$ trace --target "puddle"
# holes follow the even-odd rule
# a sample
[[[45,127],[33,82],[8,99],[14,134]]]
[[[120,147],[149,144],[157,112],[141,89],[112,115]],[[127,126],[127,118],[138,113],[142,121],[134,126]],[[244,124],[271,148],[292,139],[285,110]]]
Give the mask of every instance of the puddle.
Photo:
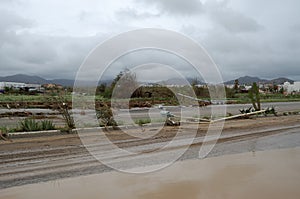
[[[230,199],[241,198],[245,199],[262,198],[282,199],[283,198],[299,198],[300,192],[300,148],[290,149],[241,154],[211,158],[203,160],[191,160],[177,163],[163,170],[148,174],[127,174],[115,172],[65,179],[44,183],[23,186],[0,190],[0,199],[26,199],[41,198],[45,199],[62,198],[66,199],[99,198],[117,198],[130,199],[141,198],[150,199],[170,198],[174,199],[191,198],[226,198]]]

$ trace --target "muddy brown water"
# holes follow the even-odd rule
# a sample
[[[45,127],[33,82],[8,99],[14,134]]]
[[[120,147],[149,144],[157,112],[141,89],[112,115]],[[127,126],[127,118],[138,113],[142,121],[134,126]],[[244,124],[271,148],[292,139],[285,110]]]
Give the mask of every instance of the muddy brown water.
[[[170,198],[174,199],[191,198],[226,198],[230,199],[241,198],[245,199],[249,198],[270,198],[274,199],[291,198],[299,198],[300,194],[300,147],[297,148],[240,154],[205,159],[203,160],[193,160],[178,162],[167,168],[159,171],[147,174],[128,174],[116,172],[112,172],[80,177],[58,180],[44,183],[28,185],[0,190],[0,199],[26,199],[41,198],[45,199],[60,198],[68,199],[97,198],[120,198],[127,199],[143,198],[147,199],[158,198]]]

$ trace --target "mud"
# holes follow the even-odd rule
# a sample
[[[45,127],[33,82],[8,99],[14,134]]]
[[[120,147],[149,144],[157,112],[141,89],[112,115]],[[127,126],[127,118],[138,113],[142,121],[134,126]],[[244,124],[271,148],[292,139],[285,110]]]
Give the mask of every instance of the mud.
[[[45,182],[52,180],[83,175],[88,175],[111,171],[112,169],[102,164],[93,158],[82,144],[77,134],[47,134],[47,135],[35,137],[31,136],[20,138],[13,138],[12,142],[0,141],[0,189],[29,184]],[[231,121],[227,121],[221,137],[209,157],[222,156],[226,154],[231,154],[244,153],[250,151],[255,155],[256,151],[295,147],[300,146],[299,127],[300,116],[275,117],[260,117],[253,119],[244,119]],[[178,127],[166,127],[159,133],[149,138],[140,140],[132,137],[131,135],[151,134],[156,127],[154,126],[148,126],[142,132],[141,128],[129,129],[131,131],[129,135],[117,130],[110,130],[106,132],[106,136],[119,147],[124,149],[142,152],[141,156],[125,157],[109,152],[107,158],[110,159],[125,168],[132,168],[138,166],[145,166],[163,164],[165,160],[164,156],[155,153],[156,148],[167,144],[175,136]],[[207,128],[207,124],[201,124],[194,142],[180,160],[186,160],[198,158],[200,147]],[[95,146],[94,150],[105,151],[107,147],[103,141],[95,137],[95,132],[86,132],[85,139],[88,139],[90,144]],[[189,128],[193,129],[195,124],[191,124],[178,132],[178,136],[183,140],[189,136],[190,130]],[[162,155],[172,154],[175,150],[179,150],[184,146],[179,140],[178,145],[161,151]],[[153,155],[157,155],[158,158],[142,160],[138,158],[145,158],[150,157],[149,150],[153,150]]]
[[[254,155],[251,153],[247,153],[200,160],[191,160],[177,163],[163,170],[154,173],[137,175],[114,172],[59,180],[43,183],[11,188],[0,191],[0,198],[6,199],[57,198],[71,199],[92,198],[120,198],[129,199],[142,198],[146,199],[159,198],[170,198],[174,199],[191,198],[228,198],[232,199],[239,198],[262,198],[267,199],[298,198],[300,194],[299,185],[300,187],[300,148],[295,148],[291,149],[278,150],[259,152]]]

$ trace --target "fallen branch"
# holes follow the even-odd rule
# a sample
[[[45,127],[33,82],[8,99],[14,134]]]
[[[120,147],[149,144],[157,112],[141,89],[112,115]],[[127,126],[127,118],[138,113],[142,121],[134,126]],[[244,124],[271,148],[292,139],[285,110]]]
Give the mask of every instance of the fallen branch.
[[[251,115],[254,115],[266,112],[266,110],[262,110],[258,111],[247,113],[235,115],[228,117],[226,117],[214,120],[211,120],[211,122],[216,122],[225,120],[237,118]]]
[[[203,122],[206,123],[212,123],[226,120],[238,118],[247,116],[252,115],[261,114],[259,113],[264,113],[268,110],[261,110],[259,111],[258,111],[247,113],[240,114],[231,116],[218,119],[214,120],[206,119],[197,118],[189,117],[182,117],[174,115],[174,117],[179,118],[192,120],[196,120],[198,121],[197,123]]]

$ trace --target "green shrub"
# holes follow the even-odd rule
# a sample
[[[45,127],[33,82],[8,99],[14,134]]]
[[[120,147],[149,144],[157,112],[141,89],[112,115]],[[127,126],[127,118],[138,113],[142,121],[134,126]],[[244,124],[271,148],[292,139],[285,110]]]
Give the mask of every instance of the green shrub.
[[[113,126],[114,127],[118,126],[117,122],[114,119],[113,114],[111,108],[106,105],[102,107],[97,109],[96,111],[97,117],[99,121],[101,127],[105,127],[105,128],[109,126]]]
[[[145,124],[151,123],[151,119],[149,118],[147,119],[141,119],[135,120],[135,123],[139,125],[139,126],[143,126]]]
[[[265,112],[264,114],[266,115],[271,114],[275,115],[276,117],[277,115],[277,110],[276,112],[275,107],[270,107],[272,108],[268,107]]]
[[[2,136],[7,137],[7,135],[9,131],[7,127],[0,127],[0,134],[2,134]],[[1,139],[1,138],[0,137],[0,139]]]
[[[20,122],[18,131],[23,131],[28,132],[33,131],[50,130],[54,130],[56,129],[55,126],[52,121],[46,120],[42,120],[44,121],[39,122],[34,119],[27,118]]]
[[[42,120],[40,124],[41,126],[41,130],[55,130],[55,126],[52,121],[47,120],[43,120],[43,122]]]
[[[241,114],[247,114],[252,112],[256,110],[253,110],[253,107],[252,106],[250,107],[246,109],[247,108],[241,109],[239,110]]]
[[[3,132],[1,133],[5,133],[8,132],[8,128],[6,127],[0,127],[0,130]]]
[[[38,122],[37,122],[33,119],[26,118],[25,120],[24,118],[24,120],[20,122],[20,130],[23,131],[29,132],[30,131],[37,131],[41,130],[41,128]]]

